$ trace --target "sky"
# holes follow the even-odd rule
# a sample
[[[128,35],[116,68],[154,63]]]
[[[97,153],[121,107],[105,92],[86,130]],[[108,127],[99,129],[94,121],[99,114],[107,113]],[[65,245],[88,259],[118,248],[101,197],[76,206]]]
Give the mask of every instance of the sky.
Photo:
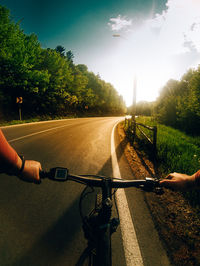
[[[21,27],[27,35],[35,32],[43,48],[54,48],[58,45],[64,46],[66,51],[71,50],[75,56],[74,61],[77,64],[83,64],[87,65],[89,70],[97,74],[107,82],[110,82],[123,97],[128,107],[133,101],[133,88],[136,87],[137,91],[137,102],[142,101],[154,101],[159,95],[161,89],[169,79],[180,79],[189,68],[196,68],[200,62],[200,0],[194,0],[75,0],[6,0],[0,0],[0,4],[5,6],[10,10],[12,18],[17,22],[20,21]]]

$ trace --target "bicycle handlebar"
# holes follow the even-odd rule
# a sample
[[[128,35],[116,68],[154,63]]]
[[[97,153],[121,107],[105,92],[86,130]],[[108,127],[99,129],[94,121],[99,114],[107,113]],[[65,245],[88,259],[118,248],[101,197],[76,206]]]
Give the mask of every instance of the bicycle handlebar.
[[[82,183],[88,186],[95,187],[103,187],[104,183],[108,180],[110,188],[127,188],[134,187],[142,189],[146,191],[154,191],[159,194],[160,194],[164,193],[159,183],[158,179],[156,179],[148,177],[143,180],[130,180],[114,178],[97,175],[79,175],[69,174],[68,169],[66,168],[57,167],[51,169],[47,172],[43,171],[40,172],[40,177],[43,178],[47,178],[54,181],[59,181],[63,182],[64,181],[71,180],[77,182]]]

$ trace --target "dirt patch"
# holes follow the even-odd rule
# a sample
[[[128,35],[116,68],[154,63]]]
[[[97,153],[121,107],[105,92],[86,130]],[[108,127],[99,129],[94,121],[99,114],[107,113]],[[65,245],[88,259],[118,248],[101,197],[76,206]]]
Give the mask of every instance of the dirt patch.
[[[175,192],[165,189],[165,193],[163,195],[159,195],[152,193],[145,193],[145,198],[153,219],[155,226],[157,229],[161,240],[166,248],[169,257],[173,265],[188,265],[186,266],[195,265],[200,265],[200,217],[195,208],[192,208],[185,198],[179,192]],[[137,149],[137,145],[131,146],[126,137],[122,124],[118,124],[118,132],[124,151],[126,157],[136,179],[140,179],[149,176],[153,177],[157,176],[161,177],[162,175],[156,167],[154,163],[149,160],[146,156]]]

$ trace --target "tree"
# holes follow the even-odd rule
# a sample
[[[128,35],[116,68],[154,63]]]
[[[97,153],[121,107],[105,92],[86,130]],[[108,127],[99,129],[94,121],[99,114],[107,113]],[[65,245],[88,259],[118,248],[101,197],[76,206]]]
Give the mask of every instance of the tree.
[[[27,35],[20,28],[20,24],[13,22],[10,18],[9,10],[0,6],[0,99],[0,105],[6,112],[12,114],[16,105],[15,100],[17,96],[23,96],[23,108],[27,114],[33,115],[33,113],[54,115],[59,114],[65,115],[66,113],[79,111],[83,112],[88,111],[99,113],[120,113],[124,104],[123,100],[117,93],[112,85],[102,80],[100,76],[88,71],[87,66],[82,64],[76,66],[73,61],[74,56],[71,50],[66,53],[64,47],[59,45],[54,49],[48,48],[43,50],[35,34]]]
[[[160,93],[159,99],[158,97],[155,107],[154,112],[154,113],[159,122],[166,124],[166,125],[175,126],[177,125],[177,98],[179,94],[179,82],[175,80],[169,80]]]
[[[49,49],[44,49],[41,54],[40,61],[38,68],[43,71],[47,71],[49,75],[49,84],[47,88],[43,94],[43,102],[45,99],[45,105],[48,111],[52,113],[60,112],[61,111],[63,112],[65,108],[66,99],[69,99],[70,94],[69,89],[70,84],[72,83],[73,77],[72,72],[69,66],[69,64],[60,54],[53,50]]]
[[[65,48],[63,46],[59,45],[55,48],[56,52],[57,52],[63,57],[65,57]]]
[[[73,63],[74,55],[71,50],[67,52],[66,55],[68,61],[72,63]]]
[[[200,98],[200,66],[195,70],[191,69],[184,75],[180,81],[170,80],[163,88],[161,92],[159,97],[156,102],[155,113],[156,118],[162,123],[175,127],[179,128],[187,132],[191,133],[196,134],[200,133],[200,104],[199,106]]]
[[[15,102],[16,96],[23,96],[32,93],[36,93],[37,91],[38,80],[38,76],[40,80],[46,81],[47,77],[46,73],[40,73],[35,69],[35,65],[37,62],[40,55],[41,49],[40,45],[37,39],[37,36],[33,34],[29,35],[25,35],[21,29],[19,23],[15,24],[9,17],[9,12],[7,9],[0,6],[0,13],[3,19],[0,22],[0,51],[1,49],[0,58],[0,89],[4,96],[6,100],[3,101],[4,109],[8,114],[7,109],[11,110],[10,115],[15,108]],[[29,106],[30,108],[30,101]]]
[[[138,115],[151,116],[153,109],[154,104],[153,102],[141,101],[138,104],[137,102],[136,109],[136,114]]]

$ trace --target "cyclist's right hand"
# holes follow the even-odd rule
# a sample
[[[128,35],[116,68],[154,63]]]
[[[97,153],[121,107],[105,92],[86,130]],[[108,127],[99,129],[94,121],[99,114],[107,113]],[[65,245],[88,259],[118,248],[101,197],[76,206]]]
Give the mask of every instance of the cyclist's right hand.
[[[195,174],[191,176],[185,174],[177,173],[170,173],[169,175],[165,177],[161,182],[160,180],[160,185],[167,188],[174,190],[178,190],[183,191],[189,190],[195,187]]]

